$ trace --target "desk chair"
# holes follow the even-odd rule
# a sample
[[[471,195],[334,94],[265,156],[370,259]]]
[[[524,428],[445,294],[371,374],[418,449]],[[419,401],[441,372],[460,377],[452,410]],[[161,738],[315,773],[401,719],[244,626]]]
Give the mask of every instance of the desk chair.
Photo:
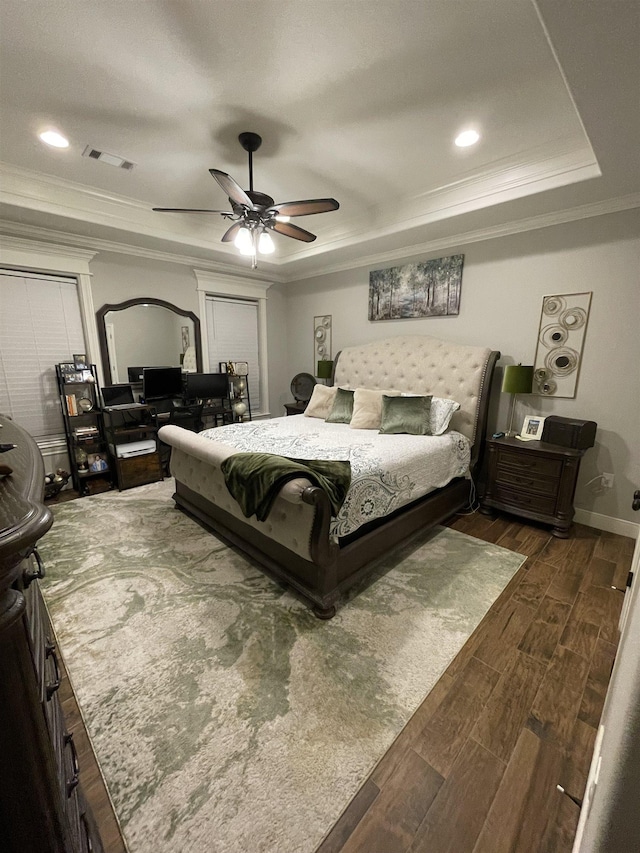
[[[196,432],[200,432],[203,428],[202,414],[204,406],[203,403],[181,405],[177,405],[171,402],[168,423],[177,425],[189,430]]]
[[[212,418],[216,427],[228,423],[233,423],[233,412],[228,398],[221,398],[208,400],[203,411],[203,416],[207,418]]]
[[[171,402],[170,406],[169,417],[167,423],[176,425],[195,432],[200,432],[203,428],[202,413],[203,407],[203,403],[183,405],[177,405]],[[168,474],[171,451],[170,446],[159,440],[159,447],[161,463],[164,472]]]

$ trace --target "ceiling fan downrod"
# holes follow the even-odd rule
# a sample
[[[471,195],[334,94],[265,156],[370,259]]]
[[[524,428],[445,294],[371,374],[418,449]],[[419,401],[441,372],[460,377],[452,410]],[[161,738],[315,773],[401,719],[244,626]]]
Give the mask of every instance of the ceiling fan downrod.
[[[239,134],[238,139],[244,150],[248,152],[249,168],[249,192],[253,192],[253,153],[259,149],[262,143],[262,139],[259,134],[252,132],[244,132]]]

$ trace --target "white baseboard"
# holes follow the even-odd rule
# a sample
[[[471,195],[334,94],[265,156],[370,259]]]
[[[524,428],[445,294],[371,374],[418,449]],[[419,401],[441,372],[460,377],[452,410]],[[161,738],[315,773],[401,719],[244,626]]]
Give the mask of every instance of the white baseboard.
[[[629,521],[608,516],[598,513],[576,508],[574,518],[575,522],[601,530],[625,536],[633,539],[637,539],[640,533],[640,524]]]

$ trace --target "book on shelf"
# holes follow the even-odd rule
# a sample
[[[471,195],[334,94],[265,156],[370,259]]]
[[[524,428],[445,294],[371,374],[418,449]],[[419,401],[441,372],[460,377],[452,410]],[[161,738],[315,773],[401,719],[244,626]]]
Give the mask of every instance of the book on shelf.
[[[65,397],[67,409],[68,416],[76,416],[78,413],[77,402],[75,394],[66,394]]]
[[[99,431],[97,427],[88,427],[84,428],[78,428],[73,431],[74,438],[78,441],[83,441],[94,440],[99,437]]]

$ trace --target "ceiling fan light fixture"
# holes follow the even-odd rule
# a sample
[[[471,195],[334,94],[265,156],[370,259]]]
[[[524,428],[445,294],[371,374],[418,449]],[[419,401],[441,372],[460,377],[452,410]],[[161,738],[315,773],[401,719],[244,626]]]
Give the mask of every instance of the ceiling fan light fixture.
[[[238,232],[234,241],[234,244],[242,255],[252,255],[254,249],[252,235],[248,227],[242,226]]]
[[[259,235],[258,246],[258,251],[262,254],[272,254],[275,250],[275,246],[273,241],[271,237],[264,228]]]
[[[213,214],[220,214],[226,219],[232,219],[233,223],[222,235],[222,243],[233,243],[241,255],[250,256],[252,269],[257,268],[257,254],[273,254],[275,247],[269,230],[293,239],[308,243],[316,241],[316,235],[290,222],[292,217],[318,214],[338,210],[340,206],[335,198],[306,199],[283,202],[276,204],[271,196],[253,189],[253,154],[260,147],[262,140],[258,133],[244,132],[237,138],[249,157],[249,189],[245,190],[228,174],[212,167],[208,170],[228,197],[232,211],[207,209],[153,207],[154,211],[161,212]]]

